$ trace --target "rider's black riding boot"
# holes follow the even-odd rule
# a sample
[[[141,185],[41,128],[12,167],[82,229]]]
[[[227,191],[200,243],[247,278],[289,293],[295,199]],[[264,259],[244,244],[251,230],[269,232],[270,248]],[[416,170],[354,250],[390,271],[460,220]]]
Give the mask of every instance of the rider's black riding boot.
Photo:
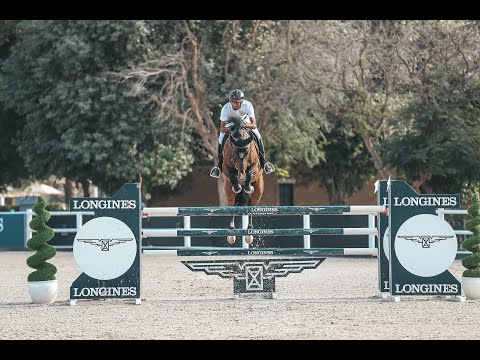
[[[227,136],[225,136],[222,142],[222,144],[218,143],[217,153],[218,157],[218,162],[217,166],[213,167],[210,172],[210,176],[215,178],[219,178],[222,170],[223,158],[223,147],[225,143],[225,140]]]
[[[269,162],[266,161],[265,152],[263,141],[264,140],[260,138],[256,138],[259,146],[260,158],[260,162],[261,166],[264,170],[265,174],[269,174],[275,171],[274,165]]]

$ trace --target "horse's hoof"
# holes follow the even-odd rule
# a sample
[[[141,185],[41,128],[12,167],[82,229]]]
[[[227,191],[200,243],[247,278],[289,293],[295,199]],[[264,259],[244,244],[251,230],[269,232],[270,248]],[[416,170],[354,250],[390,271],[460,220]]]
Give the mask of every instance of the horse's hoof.
[[[239,189],[240,190],[236,191],[233,185],[232,187],[232,191],[237,194],[241,192],[242,191],[242,187],[243,186],[239,185]]]
[[[250,245],[251,244],[253,243],[253,236],[246,236],[245,238],[245,242]]]
[[[236,240],[236,236],[228,236],[227,238],[227,242],[230,244],[234,244]]]
[[[253,186],[249,186],[248,190],[246,187],[244,190],[247,194],[250,194],[254,192],[254,188]]]

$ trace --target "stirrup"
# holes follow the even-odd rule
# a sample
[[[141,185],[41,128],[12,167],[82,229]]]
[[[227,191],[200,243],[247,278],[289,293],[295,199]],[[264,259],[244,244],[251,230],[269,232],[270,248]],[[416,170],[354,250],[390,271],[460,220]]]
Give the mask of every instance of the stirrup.
[[[210,172],[210,176],[214,178],[218,178],[220,177],[221,171],[219,167],[217,166],[216,166],[212,168]]]
[[[269,174],[275,171],[275,167],[270,162],[266,162],[264,165],[264,170],[265,174]]]

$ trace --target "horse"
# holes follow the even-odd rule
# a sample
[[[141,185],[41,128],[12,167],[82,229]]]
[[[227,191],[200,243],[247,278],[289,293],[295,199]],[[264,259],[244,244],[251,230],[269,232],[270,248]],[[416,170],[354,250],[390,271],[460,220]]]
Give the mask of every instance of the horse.
[[[226,140],[224,148],[224,153],[222,165],[222,174],[225,178],[224,185],[224,190],[227,200],[228,206],[254,206],[258,204],[263,194],[264,186],[263,170],[260,164],[260,157],[254,138],[254,134],[249,129],[245,129],[245,124],[243,120],[237,117],[232,117],[227,120],[227,125],[231,124],[230,134]],[[236,241],[236,236],[228,236],[227,240],[231,245]],[[235,215],[233,215],[229,228],[234,230],[235,226]],[[253,236],[246,236],[245,240],[250,246],[253,241]],[[248,229],[253,228],[251,215],[248,216]]]

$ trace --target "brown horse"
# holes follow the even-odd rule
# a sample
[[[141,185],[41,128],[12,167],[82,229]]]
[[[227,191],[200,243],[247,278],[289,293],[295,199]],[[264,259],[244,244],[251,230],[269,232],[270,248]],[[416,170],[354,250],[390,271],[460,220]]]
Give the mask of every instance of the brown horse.
[[[260,165],[259,153],[254,140],[254,134],[248,130],[244,128],[244,122],[238,118],[229,118],[227,124],[232,124],[230,134],[225,143],[222,170],[223,176],[225,177],[224,190],[227,200],[229,206],[254,206],[258,204],[263,194],[264,188],[263,170]],[[235,243],[236,236],[230,236],[226,240],[231,244]],[[247,236],[245,239],[249,245],[253,242],[253,236]],[[229,227],[234,230],[235,222],[234,224],[235,216],[233,216]],[[252,228],[252,219],[249,215],[248,228]]]

